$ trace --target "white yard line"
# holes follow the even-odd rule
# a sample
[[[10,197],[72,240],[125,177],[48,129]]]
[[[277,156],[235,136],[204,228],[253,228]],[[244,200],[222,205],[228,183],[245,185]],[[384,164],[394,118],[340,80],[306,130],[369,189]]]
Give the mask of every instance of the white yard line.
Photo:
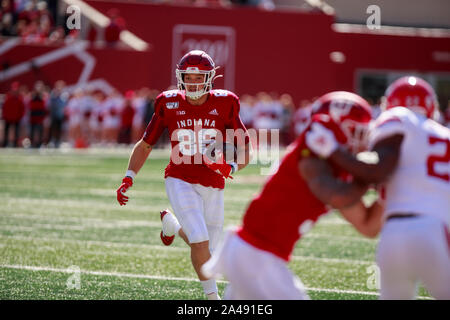
[[[172,246],[169,247],[161,245],[155,245],[139,244],[120,242],[112,242],[102,241],[88,240],[64,239],[37,237],[11,236],[0,235],[0,238],[20,240],[36,242],[37,241],[52,242],[52,243],[56,242],[71,243],[79,245],[84,245],[86,246],[95,245],[107,247],[116,247],[123,248],[130,247],[146,249],[166,250],[177,251],[184,251],[188,252],[189,251],[188,247],[184,248]]]
[[[107,220],[95,218],[81,218],[63,217],[39,215],[18,214],[3,216],[9,219],[26,219],[51,220],[61,222],[76,222],[81,223],[81,225],[45,224],[34,223],[30,226],[23,227],[19,226],[0,224],[0,229],[30,231],[34,228],[65,230],[83,230],[88,228],[109,229],[115,229],[135,227],[160,227],[161,223],[158,221],[134,220]],[[326,239],[352,241],[373,243],[377,240],[354,236],[342,236],[325,234],[309,233],[304,236],[303,239],[314,238],[322,238]],[[336,220],[328,221],[324,220],[318,223],[322,225],[331,224],[342,224]]]
[[[36,241],[53,242],[57,241],[59,242],[70,243],[87,246],[92,245],[97,245],[107,247],[132,247],[137,248],[170,251],[178,251],[189,252],[189,248],[187,246],[183,248],[181,247],[170,246],[156,245],[138,244],[119,242],[94,241],[90,240],[84,241],[85,240],[67,239],[43,238],[16,236],[7,236],[1,235],[0,239],[11,239],[29,241]],[[375,263],[374,261],[364,260],[341,259],[337,258],[327,258],[307,256],[303,256],[293,255],[292,258],[293,261],[317,261],[327,263],[341,263],[361,265],[370,265]]]
[[[145,279],[162,280],[181,281],[196,282],[199,280],[194,278],[174,277],[160,276],[140,274],[136,274],[113,272],[94,271],[84,270],[80,270],[80,274],[84,274],[102,276],[121,277],[126,278]],[[27,266],[19,265],[0,265],[0,268],[17,269],[21,270],[38,271],[45,271],[54,272],[74,274],[74,270],[70,268],[66,269],[55,268],[49,267]],[[346,290],[335,289],[319,288],[315,288],[305,287],[306,291],[336,293],[365,295],[378,296],[377,292],[364,291]],[[217,280],[218,283],[227,283],[227,281],[221,280]],[[423,299],[431,299],[428,297],[419,296],[418,298]]]

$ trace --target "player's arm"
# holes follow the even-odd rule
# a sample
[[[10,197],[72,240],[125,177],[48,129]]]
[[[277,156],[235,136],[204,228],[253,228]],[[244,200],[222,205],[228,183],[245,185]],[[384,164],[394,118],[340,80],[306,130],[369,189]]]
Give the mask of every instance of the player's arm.
[[[356,159],[352,154],[340,147],[339,147],[330,155],[330,160],[351,174],[357,179],[366,183],[380,183],[386,180],[394,171],[397,166],[400,156],[401,144],[403,140],[403,134],[395,134],[378,141],[375,145],[372,151],[376,153],[378,159],[378,163],[367,163]]]
[[[365,193],[367,190],[367,185],[356,183],[348,183],[340,180],[334,177],[332,170],[328,163],[325,160],[313,157],[311,157],[302,159],[299,163],[299,169],[300,173],[305,180],[312,193],[321,201],[337,209],[341,209],[349,207],[357,203]]]
[[[135,177],[142,167],[152,150],[152,146],[146,142],[142,139],[136,143],[131,153],[128,164],[128,168],[124,177],[121,184],[117,190],[117,199],[120,205],[125,205],[128,201],[128,196],[125,195],[126,191],[133,185],[133,181]]]
[[[160,113],[156,111],[145,131],[143,138],[136,143],[131,153],[128,164],[128,168],[120,186],[117,190],[117,199],[120,205],[125,205],[129,198],[125,194],[128,189],[133,186],[133,180],[144,164],[152,150],[152,146],[157,142],[165,127]]]
[[[306,142],[309,148],[318,155],[323,158],[329,159],[334,163],[351,174],[357,179],[365,183],[379,183],[385,181],[392,173],[395,169],[399,160],[402,141],[404,136],[402,123],[396,119],[390,119],[387,121],[383,122],[371,132],[372,144],[373,146],[372,151],[376,153],[379,161],[375,163],[367,163],[359,160],[337,142],[333,132],[319,123],[313,123],[310,130],[306,135]]]
[[[146,142],[142,139],[135,144],[135,145],[130,156],[128,164],[128,171],[131,171],[133,175],[134,174],[132,178],[138,173],[144,164],[146,160],[150,154],[152,150],[152,146]]]
[[[377,236],[383,224],[382,219],[382,214],[384,210],[384,207],[381,202],[375,201],[370,207],[366,207],[362,201],[358,201],[357,203],[349,207],[340,209],[340,212],[344,218],[352,224],[359,232],[367,237],[373,238]]]

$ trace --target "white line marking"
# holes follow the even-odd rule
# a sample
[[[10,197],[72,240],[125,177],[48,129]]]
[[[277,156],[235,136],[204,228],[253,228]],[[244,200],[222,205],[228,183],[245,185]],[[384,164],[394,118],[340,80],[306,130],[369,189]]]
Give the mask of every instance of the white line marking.
[[[88,228],[111,229],[115,229],[135,227],[160,227],[161,223],[156,221],[140,220],[110,220],[94,218],[79,218],[44,215],[25,214],[16,213],[9,215],[2,216],[10,219],[24,219],[51,220],[61,222],[77,222],[81,225],[67,225],[67,230],[82,230]],[[376,243],[377,240],[365,238],[361,236],[344,236],[314,233],[310,233],[303,236],[303,239],[316,238],[332,238],[333,240],[356,241],[362,241],[370,243]],[[28,228],[33,228],[31,227],[50,229],[54,226],[54,229],[63,230],[65,225],[42,224],[34,223],[30,226],[25,227]],[[332,224],[330,225],[341,224],[336,220],[324,221],[318,222],[322,225]],[[4,224],[4,227],[21,230],[21,227],[17,226],[12,226]],[[231,223],[231,225],[235,225],[237,223]],[[3,229],[1,224],[0,229]]]
[[[36,242],[37,241],[50,242],[54,243],[56,241],[60,242],[71,243],[89,246],[92,245],[96,245],[108,247],[110,248],[115,247],[127,247],[149,249],[161,250],[178,251],[189,252],[189,247],[181,247],[156,245],[138,244],[119,242],[94,241],[90,240],[86,241],[82,240],[70,239],[39,238],[32,237],[14,236],[7,236],[1,235],[0,238],[20,240]],[[364,260],[341,259],[337,258],[327,258],[307,256],[301,256],[293,255],[292,258],[293,261],[300,261],[304,260],[311,261],[317,261],[327,263],[344,263],[362,265],[370,265],[374,263],[374,261]]]
[[[196,282],[199,280],[194,278],[176,277],[159,276],[139,274],[112,272],[81,270],[81,273],[85,274],[101,276],[123,277],[128,278],[143,279],[164,280],[181,281]],[[66,273],[72,273],[71,269],[64,269],[49,267],[28,266],[18,265],[0,265],[0,268],[4,268],[24,270],[35,271],[44,271]],[[377,292],[362,291],[348,290],[332,289],[322,288],[313,288],[305,287],[306,291],[326,292],[335,293],[354,294],[365,295],[378,296]],[[219,283],[228,283],[227,281],[221,280],[215,280]],[[428,297],[419,296],[418,298],[425,299],[431,299]]]

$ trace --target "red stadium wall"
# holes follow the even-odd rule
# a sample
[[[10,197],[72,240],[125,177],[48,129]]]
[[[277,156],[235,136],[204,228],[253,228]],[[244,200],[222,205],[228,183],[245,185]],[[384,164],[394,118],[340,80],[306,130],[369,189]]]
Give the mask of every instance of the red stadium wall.
[[[51,85],[57,80],[64,79],[68,85],[74,85],[84,78],[89,82],[97,83],[97,87],[113,87],[123,92],[131,88],[137,88],[150,83],[151,65],[151,52],[139,52],[132,50],[113,50],[92,48],[86,43],[86,47],[81,44],[65,46],[23,44],[19,43],[0,55],[0,62],[2,75],[0,79],[0,92],[4,93],[9,89],[11,82],[16,81],[26,84],[30,87],[39,79]],[[131,67],[138,65],[140,72],[130,71]]]
[[[152,45],[152,86],[162,90],[174,83],[174,63],[189,49],[195,46],[200,47],[210,53],[219,65],[225,66],[218,71],[225,76],[216,82],[216,87],[234,90],[237,94],[248,93],[252,94],[262,91],[289,92],[297,98],[318,95],[334,87],[334,82],[330,74],[332,63],[328,57],[330,44],[333,36],[331,28],[333,17],[327,15],[288,11],[282,12],[278,11],[270,12],[252,8],[215,9],[211,8],[182,7],[136,3],[122,3],[103,1],[87,1],[94,7],[105,14],[112,7],[118,8],[126,22],[129,30]]]
[[[358,86],[357,79],[357,72],[363,70],[370,70],[380,72],[388,72],[392,71],[405,72],[432,73],[450,73],[450,37],[430,37],[416,36],[386,35],[362,33],[346,33],[336,32],[335,34],[333,50],[341,51],[345,57],[345,62],[341,64],[336,64],[335,68],[336,90],[357,90]]]
[[[450,38],[433,38],[337,32],[332,29],[334,17],[318,13],[309,13],[294,11],[265,11],[254,8],[241,8],[223,9],[187,7],[131,2],[100,1],[90,0],[90,4],[105,15],[111,7],[118,8],[127,25],[127,29],[150,44],[150,51],[138,52],[130,50],[113,50],[88,48],[84,50],[96,61],[88,80],[103,79],[123,92],[128,89],[136,89],[143,86],[163,90],[175,83],[174,68],[180,56],[193,47],[208,51],[222,68],[218,71],[225,76],[216,80],[216,87],[230,89],[240,95],[244,93],[254,94],[263,91],[292,94],[297,105],[300,99],[309,99],[331,90],[357,90],[356,75],[359,69],[436,72],[450,72],[450,61],[434,61],[434,52],[450,53]],[[86,66],[83,60],[73,55],[19,75],[17,79],[31,83],[41,77],[51,83],[60,78],[66,79],[69,84],[76,84]],[[10,67],[59,48],[34,45],[21,45],[0,54],[0,64],[8,63]],[[335,63],[329,58],[332,51],[342,52],[345,57],[344,63]],[[14,78],[3,81],[0,77],[0,89],[3,93]]]

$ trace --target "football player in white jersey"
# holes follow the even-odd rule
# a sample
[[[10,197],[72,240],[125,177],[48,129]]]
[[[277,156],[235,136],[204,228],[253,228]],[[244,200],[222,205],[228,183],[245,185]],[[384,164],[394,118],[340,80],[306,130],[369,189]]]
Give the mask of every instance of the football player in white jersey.
[[[355,178],[367,183],[375,183],[382,187],[385,207],[383,217],[384,222],[377,251],[377,263],[380,268],[381,280],[380,299],[412,299],[416,297],[417,285],[420,281],[432,296],[438,299],[450,299],[450,130],[433,120],[437,105],[436,95],[432,87],[419,77],[407,76],[397,80],[388,87],[384,99],[384,111],[374,122],[369,135],[369,148],[378,155],[378,163],[369,164],[358,161],[339,147],[330,135],[324,134],[327,138],[329,149],[323,155],[350,172]]]

